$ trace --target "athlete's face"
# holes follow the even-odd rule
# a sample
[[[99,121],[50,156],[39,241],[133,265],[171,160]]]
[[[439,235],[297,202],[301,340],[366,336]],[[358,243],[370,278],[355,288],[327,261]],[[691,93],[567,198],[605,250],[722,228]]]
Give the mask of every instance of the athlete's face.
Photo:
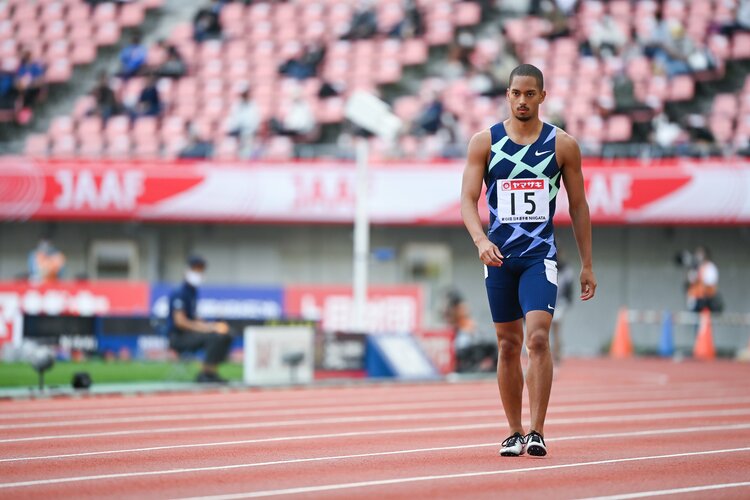
[[[506,93],[511,112],[515,118],[521,121],[527,121],[538,116],[539,105],[544,101],[546,94],[539,86],[536,78],[528,76],[515,76],[510,83]]]

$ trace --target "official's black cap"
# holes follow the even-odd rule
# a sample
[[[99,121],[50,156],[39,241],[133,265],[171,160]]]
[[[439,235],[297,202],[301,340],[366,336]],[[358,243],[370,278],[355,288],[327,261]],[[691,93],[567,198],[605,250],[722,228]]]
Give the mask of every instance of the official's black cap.
[[[207,264],[206,260],[200,255],[192,255],[188,258],[187,263],[190,268],[206,268]]]

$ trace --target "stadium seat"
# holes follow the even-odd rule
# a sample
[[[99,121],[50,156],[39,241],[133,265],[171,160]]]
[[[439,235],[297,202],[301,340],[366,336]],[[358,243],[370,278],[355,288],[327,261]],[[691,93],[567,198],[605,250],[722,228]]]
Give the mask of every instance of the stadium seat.
[[[32,134],[27,139],[25,144],[24,153],[30,157],[41,158],[46,157],[49,153],[49,142],[47,136],[43,134]]]

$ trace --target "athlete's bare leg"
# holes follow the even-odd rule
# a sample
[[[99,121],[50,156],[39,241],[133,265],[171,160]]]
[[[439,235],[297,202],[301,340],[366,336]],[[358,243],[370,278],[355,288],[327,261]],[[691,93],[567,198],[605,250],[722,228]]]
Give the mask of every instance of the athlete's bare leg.
[[[552,355],[554,363],[559,364],[561,360],[561,356],[562,348],[561,344],[560,323],[558,322],[552,322],[550,331],[551,335],[552,347]]]
[[[553,365],[549,342],[549,333],[552,315],[545,311],[529,311],[526,316],[526,323],[527,333],[526,346],[529,360],[527,370],[526,381],[528,386],[531,420],[530,431],[536,431],[544,436],[544,425],[551,389],[553,373]]]
[[[511,435],[517,432],[524,436],[522,421],[522,403],[524,382],[521,361],[521,354],[523,343],[523,319],[510,322],[495,323],[496,332],[498,341],[498,362],[497,375],[500,394],[503,407],[508,423]]]

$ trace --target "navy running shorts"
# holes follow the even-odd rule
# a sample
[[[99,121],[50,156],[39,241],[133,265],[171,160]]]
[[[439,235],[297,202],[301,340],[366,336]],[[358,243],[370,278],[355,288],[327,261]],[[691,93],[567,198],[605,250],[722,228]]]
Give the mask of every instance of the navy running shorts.
[[[556,260],[538,258],[520,258],[503,258],[503,265],[499,267],[485,266],[485,283],[493,322],[498,323],[514,321],[524,317],[529,311],[540,310],[554,314],[557,292],[557,264]]]

